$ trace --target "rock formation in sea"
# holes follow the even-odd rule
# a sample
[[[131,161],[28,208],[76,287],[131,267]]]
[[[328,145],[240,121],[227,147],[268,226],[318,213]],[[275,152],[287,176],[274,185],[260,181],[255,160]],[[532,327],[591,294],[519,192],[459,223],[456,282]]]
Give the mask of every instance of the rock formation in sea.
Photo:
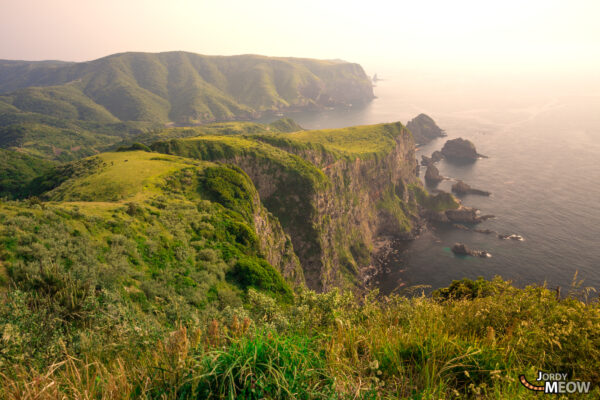
[[[415,143],[419,144],[423,144],[427,143],[432,140],[437,138],[446,136],[445,132],[440,128],[436,124],[433,119],[425,114],[420,114],[407,123],[406,127],[409,129],[413,136]]]
[[[478,154],[474,144],[470,141],[466,139],[458,138],[456,139],[448,140],[442,148],[441,153],[447,160],[457,162],[474,162],[479,158],[485,156]]]
[[[427,184],[431,186],[435,186],[444,179],[444,177],[440,175],[439,171],[436,166],[432,163],[428,164],[427,169],[425,175],[425,180]]]
[[[473,188],[472,187],[461,180],[458,180],[454,185],[453,183],[451,190],[455,193],[459,195],[472,194],[485,196],[489,196],[491,193],[487,191],[482,190]]]
[[[461,255],[468,255],[478,257],[486,258],[490,258],[491,256],[492,255],[488,252],[483,250],[477,250],[471,249],[463,243],[455,243],[451,249],[454,254]]]

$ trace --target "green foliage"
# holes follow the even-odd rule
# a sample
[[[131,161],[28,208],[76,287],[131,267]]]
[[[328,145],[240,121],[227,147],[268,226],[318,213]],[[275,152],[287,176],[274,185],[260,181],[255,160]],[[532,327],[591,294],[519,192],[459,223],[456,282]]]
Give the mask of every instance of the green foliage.
[[[7,344],[0,356],[0,365],[20,360],[30,367],[41,366],[60,356],[66,342],[70,352],[111,358],[127,346],[136,351],[146,351],[153,340],[179,322],[191,323],[205,319],[218,309],[242,304],[246,289],[253,287],[286,302],[292,302],[291,289],[278,271],[264,260],[252,218],[259,205],[256,190],[246,175],[236,167],[228,167],[137,151],[110,153],[57,167],[36,184],[41,196],[62,201],[58,203],[43,203],[35,197],[26,202],[3,203],[0,207],[0,292],[6,292],[7,298],[0,298],[0,332],[6,331],[6,338],[20,338]],[[239,266],[257,265],[264,280],[248,281]],[[110,188],[123,181],[124,192],[111,192]],[[9,299],[13,296],[21,296],[22,302],[12,304]],[[120,344],[115,346],[113,332],[118,332]],[[104,201],[66,202],[87,198]],[[128,201],[110,201],[115,194]],[[12,331],[33,332],[14,336]],[[236,274],[228,273],[237,265]],[[97,197],[96,191],[109,198]]]
[[[491,282],[484,280],[481,276],[476,280],[472,280],[465,278],[461,280],[454,280],[449,287],[438,289],[432,293],[432,297],[440,300],[461,299],[467,299],[471,300],[480,297],[484,297],[493,294],[494,286]]]
[[[304,130],[300,125],[290,118],[281,118],[269,124],[270,131],[274,131],[278,132],[287,133],[299,131]]]
[[[5,197],[9,199],[20,198],[26,196],[25,189],[31,180],[49,171],[54,165],[54,163],[35,157],[33,157],[13,151],[0,149],[0,197]]]
[[[408,232],[412,229],[411,212],[401,199],[396,194],[394,186],[392,186],[382,194],[382,199],[378,202],[377,206],[381,211],[385,212],[391,216],[402,232],[403,231]]]
[[[209,167],[204,169],[202,177],[200,179],[200,189],[203,195],[212,200],[217,202],[230,209],[241,211],[243,217],[249,220],[254,213],[254,204],[257,194],[251,181],[245,173],[238,167],[231,166],[229,167]]]
[[[138,142],[135,142],[129,146],[122,146],[117,149],[117,151],[121,152],[126,151],[135,151],[139,150],[149,152],[153,151],[149,148],[149,147],[143,144]]]
[[[485,295],[449,296],[443,301],[428,297],[382,297],[372,292],[363,297],[337,291],[320,294],[305,290],[299,291],[291,305],[278,304],[273,298],[249,289],[247,308],[225,308],[205,322],[172,328],[149,346],[141,346],[151,335],[127,336],[127,343],[111,356],[99,359],[83,345],[89,339],[97,340],[105,335],[122,343],[124,328],[133,322],[145,330],[150,328],[133,306],[126,322],[104,329],[103,325],[93,324],[86,334],[68,342],[63,360],[55,365],[50,357],[36,368],[22,368],[23,362],[36,354],[31,350],[60,346],[65,335],[60,321],[47,315],[47,307],[31,308],[33,293],[14,291],[11,301],[0,297],[0,310],[3,348],[0,393],[6,397],[34,396],[44,391],[55,398],[61,393],[72,397],[84,392],[96,398],[299,398],[303,399],[334,398],[470,398],[485,399],[532,398],[536,396],[518,382],[518,375],[526,374],[531,380],[538,370],[568,372],[570,379],[597,382],[600,366],[600,307],[598,301],[582,301],[573,296],[558,300],[554,292],[542,287],[516,288],[496,277],[493,281],[464,281],[454,284],[449,291],[463,294],[466,287],[485,288]],[[572,293],[584,300],[586,292],[574,287]],[[70,356],[77,348],[90,358]],[[215,259],[216,254],[206,250],[203,259]],[[600,394],[596,385],[591,396]],[[109,295],[101,301],[111,302]]]
[[[353,160],[356,157],[364,159],[381,157],[393,150],[399,137],[409,137],[410,133],[406,129],[400,122],[395,123],[362,126],[334,129],[303,131],[273,135],[277,138],[284,138],[286,145],[302,144],[311,146],[320,145],[331,152]],[[270,140],[272,144],[277,145],[275,140]],[[269,141],[269,137],[264,140]]]
[[[247,288],[251,287],[268,293],[272,293],[285,302],[291,302],[293,298],[291,289],[278,272],[269,264],[265,261],[260,259],[240,259],[229,272],[229,276],[243,288]]]
[[[334,394],[332,379],[326,375],[324,360],[320,356],[316,344],[305,336],[293,335],[282,335],[271,332],[258,331],[252,338],[245,336],[238,340],[234,341],[224,350],[216,350],[203,354],[202,362],[205,371],[209,371],[198,380],[197,386],[190,391],[193,397],[211,399],[227,398],[246,399],[303,399],[326,398]],[[183,387],[179,393],[185,393],[187,388]]]

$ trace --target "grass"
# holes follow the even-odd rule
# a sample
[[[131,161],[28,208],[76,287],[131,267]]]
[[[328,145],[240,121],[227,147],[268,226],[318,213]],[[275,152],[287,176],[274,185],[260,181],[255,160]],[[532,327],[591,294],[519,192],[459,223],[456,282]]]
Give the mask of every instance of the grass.
[[[382,297],[373,292],[359,299],[348,293],[333,292],[325,294],[303,291],[297,294],[293,306],[282,307],[258,292],[251,291],[247,307],[226,310],[214,319],[187,327],[179,325],[145,352],[124,352],[112,360],[75,357],[64,347],[62,359],[36,371],[16,364],[0,375],[2,394],[7,398],[46,396],[50,398],[72,397],[85,393],[94,398],[111,398],[318,399],[440,399],[464,398],[489,399],[527,399],[537,397],[518,382],[518,376],[524,374],[532,381],[537,370],[569,372],[569,379],[597,382],[600,363],[599,341],[600,309],[598,302],[581,300],[571,297],[559,300],[553,291],[535,286],[518,289],[498,278],[487,283],[489,291],[468,298]],[[598,386],[592,386],[593,396],[600,394]]]
[[[368,158],[387,153],[395,147],[397,138],[410,135],[400,122],[399,123],[359,126],[335,129],[301,131],[290,133],[276,135],[276,137],[303,144],[320,145],[329,150],[335,153],[340,153],[345,156],[349,157]]]
[[[176,157],[163,155],[159,155],[143,151],[134,151],[131,152],[103,153],[93,158],[99,163],[99,169],[92,174],[88,174],[75,179],[71,179],[47,194],[47,198],[53,201],[122,201],[133,198],[138,201],[144,200],[151,195],[159,194],[167,176],[187,168],[201,168],[201,163]]]

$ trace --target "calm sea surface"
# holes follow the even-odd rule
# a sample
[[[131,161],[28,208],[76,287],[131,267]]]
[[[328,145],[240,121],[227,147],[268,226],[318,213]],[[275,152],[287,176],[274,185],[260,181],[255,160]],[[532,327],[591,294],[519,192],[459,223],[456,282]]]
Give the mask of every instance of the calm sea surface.
[[[437,227],[398,249],[398,256],[389,272],[380,279],[382,291],[389,292],[401,286],[429,285],[433,288],[447,286],[453,279],[501,276],[520,286],[532,283],[568,287],[576,271],[584,286],[600,287],[600,91],[589,85],[562,84],[525,80],[501,82],[493,79],[442,79],[421,75],[411,78],[380,75],[386,79],[377,83],[375,93],[378,98],[364,108],[313,113],[293,113],[288,115],[307,129],[329,128],[397,121],[406,122],[421,112],[429,114],[449,136],[420,147],[417,156],[441,149],[446,139],[461,137],[473,140],[479,153],[490,156],[467,166],[456,166],[443,161],[437,164],[441,174],[454,179],[462,179],[473,187],[493,192],[490,197],[468,195],[462,198],[463,204],[480,208],[483,214],[495,214],[497,218],[481,223],[478,228],[523,235],[525,241],[500,240],[496,236],[451,228]],[[449,249],[456,242],[463,242],[472,248],[490,251],[492,258],[457,258]],[[449,191],[452,181],[443,181],[438,188]]]

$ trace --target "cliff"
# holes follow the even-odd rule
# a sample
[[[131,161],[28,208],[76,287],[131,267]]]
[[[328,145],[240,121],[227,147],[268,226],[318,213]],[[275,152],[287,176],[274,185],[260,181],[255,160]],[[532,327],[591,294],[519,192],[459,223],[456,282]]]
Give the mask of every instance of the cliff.
[[[372,263],[375,242],[385,237],[410,238],[420,223],[418,197],[421,189],[416,174],[416,163],[413,138],[401,123],[318,131],[304,131],[286,134],[263,134],[227,137],[215,135],[158,142],[151,146],[155,151],[188,157],[236,164],[248,174],[256,186],[263,203],[278,219],[291,240],[302,265],[308,286],[318,290],[327,290],[335,286],[360,286],[365,272]]]

